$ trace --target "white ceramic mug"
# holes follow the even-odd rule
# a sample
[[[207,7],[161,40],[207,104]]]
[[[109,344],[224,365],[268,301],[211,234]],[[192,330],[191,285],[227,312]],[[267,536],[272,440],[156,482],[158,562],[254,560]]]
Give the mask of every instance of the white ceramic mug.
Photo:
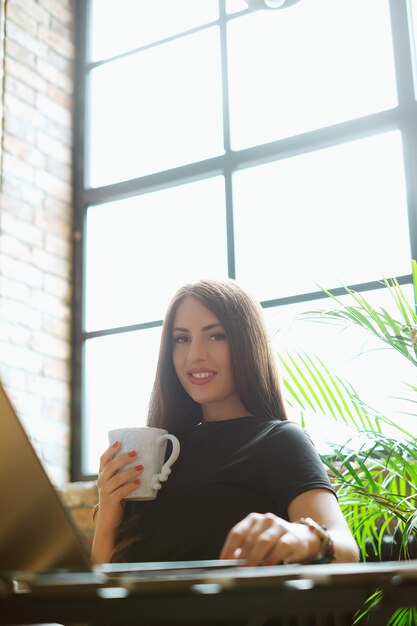
[[[158,491],[171,472],[171,467],[178,457],[180,450],[180,445],[178,439],[163,429],[150,427],[115,428],[108,433],[109,441],[111,445],[117,441],[121,444],[116,456],[133,450],[137,452],[137,456],[128,465],[124,466],[123,470],[140,464],[144,466],[144,470],[138,476],[141,482],[139,486],[127,495],[125,499],[134,500],[152,500],[156,498]],[[168,439],[172,444],[172,453],[164,464],[166,448]]]

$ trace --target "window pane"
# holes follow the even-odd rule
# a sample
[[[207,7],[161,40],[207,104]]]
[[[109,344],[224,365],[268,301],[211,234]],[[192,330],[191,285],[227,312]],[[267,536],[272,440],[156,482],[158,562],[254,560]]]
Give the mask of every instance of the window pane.
[[[205,24],[218,18],[218,0],[152,0],[117,0],[117,9],[114,0],[93,0],[91,18],[91,59],[95,61],[125,52],[125,51],[141,47],[156,41],[201,25]]]
[[[303,1],[284,11],[257,11],[230,21],[228,25],[231,128],[233,149],[238,149],[274,140],[352,119],[396,106],[397,102],[388,2],[384,0],[337,0]]]
[[[415,366],[392,348],[383,349],[381,342],[365,331],[353,325],[348,328],[340,325],[308,321],[299,317],[302,312],[338,308],[333,301],[326,299],[312,302],[306,302],[284,307],[265,309],[264,316],[271,338],[274,353],[288,351],[294,355],[296,351],[318,355],[334,374],[338,375],[353,385],[363,400],[370,406],[378,410],[412,432],[417,434],[417,424],[412,416],[400,411],[409,412],[411,408],[409,404],[400,398],[412,397],[403,381],[412,382],[415,378]],[[342,443],[355,433],[355,429],[340,422],[335,422],[331,415],[318,417],[307,407],[304,412],[308,430],[320,449],[325,451],[327,442],[332,441]],[[397,321],[402,319],[386,289],[361,293],[376,308],[384,307]],[[301,409],[296,406],[289,408],[289,416],[298,422],[301,417]],[[413,308],[413,289],[411,285],[406,285],[402,288]],[[341,301],[351,304],[352,300],[347,296],[341,296]],[[399,435],[385,426],[384,431],[388,434]]]
[[[233,177],[235,214],[236,267],[237,279],[243,282],[262,300],[318,290],[315,283],[327,286],[364,282],[388,276],[410,273],[410,250],[400,132],[394,131],[238,172]]]
[[[168,300],[182,283],[206,276],[227,276],[226,226],[225,218],[224,177],[217,177],[103,205],[90,207],[87,214],[86,297],[86,326],[88,330],[139,323],[162,318]]]
[[[215,27],[138,53],[98,67],[91,72],[91,97],[89,118],[91,126],[90,167],[87,176],[90,185],[94,187],[141,176],[197,161],[223,153],[223,135],[219,30]]]
[[[85,348],[85,414],[83,435],[84,447],[83,470],[87,473],[97,473],[100,456],[108,446],[107,439],[108,430],[119,427],[141,426],[146,424],[148,404],[156,370],[161,328],[151,329],[96,338],[87,341]]]
[[[226,0],[226,12],[229,14],[237,13],[237,12],[248,9],[248,5],[246,1],[247,0]]]

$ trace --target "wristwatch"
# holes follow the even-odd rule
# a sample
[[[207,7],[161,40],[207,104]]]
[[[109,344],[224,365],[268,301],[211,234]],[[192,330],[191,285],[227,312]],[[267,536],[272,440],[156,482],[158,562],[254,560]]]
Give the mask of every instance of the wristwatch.
[[[326,527],[322,526],[309,517],[302,517],[297,522],[297,523],[306,525],[320,538],[321,542],[320,550],[313,560],[308,563],[320,564],[323,563],[329,563],[335,559],[335,551],[333,541]]]

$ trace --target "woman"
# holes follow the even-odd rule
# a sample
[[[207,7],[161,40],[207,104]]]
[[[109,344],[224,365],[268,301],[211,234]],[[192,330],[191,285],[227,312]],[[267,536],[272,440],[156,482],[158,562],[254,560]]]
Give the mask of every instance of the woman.
[[[122,470],[132,460],[133,450],[116,457],[118,443],[101,456],[98,482],[99,500],[92,556],[94,562],[123,561],[165,561],[242,558],[251,566],[282,563],[345,562],[358,561],[358,550],[341,512],[334,492],[314,446],[301,428],[287,418],[260,306],[232,281],[203,280],[180,288],[169,306],[164,322],[158,363],[147,426],[161,427],[176,435],[181,440],[181,453],[169,479],[152,503],[123,502],[123,498],[140,483],[141,464],[130,470]]]

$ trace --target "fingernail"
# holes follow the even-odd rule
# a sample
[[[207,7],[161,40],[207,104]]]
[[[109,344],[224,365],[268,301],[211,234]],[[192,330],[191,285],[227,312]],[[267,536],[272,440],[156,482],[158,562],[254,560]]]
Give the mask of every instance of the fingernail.
[[[135,479],[134,482],[134,484],[139,485],[140,485],[141,481],[139,479]]]
[[[133,458],[134,457],[137,455],[136,451],[130,451],[128,454],[128,456]]]
[[[142,465],[137,465],[136,467],[135,465],[135,470],[138,471],[140,471],[144,469],[144,466]]]
[[[112,445],[113,448],[116,448],[119,444],[118,440],[117,442],[116,440]]]

